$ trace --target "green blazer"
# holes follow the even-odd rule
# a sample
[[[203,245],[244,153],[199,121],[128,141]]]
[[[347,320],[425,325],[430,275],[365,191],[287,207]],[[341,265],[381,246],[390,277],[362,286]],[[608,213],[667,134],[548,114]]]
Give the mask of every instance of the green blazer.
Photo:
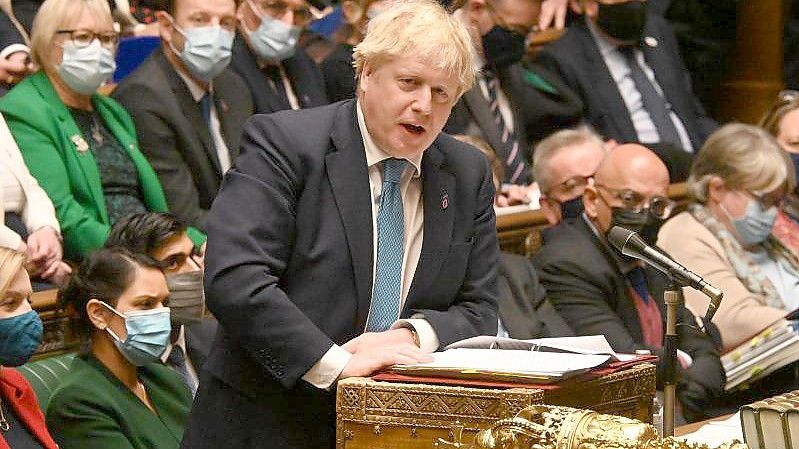
[[[20,83],[0,100],[0,108],[19,147],[27,166],[54,204],[64,240],[66,259],[79,260],[90,252],[103,246],[111,228],[105,203],[100,175],[92,152],[87,150],[87,137],[83,135],[43,71],[39,71]],[[91,101],[111,132],[126,149],[138,171],[139,183],[146,208],[151,211],[167,212],[168,208],[162,188],[154,171],[139,149],[134,124],[130,116],[118,102],[103,95],[94,94]],[[203,242],[206,236],[191,228],[189,234],[196,245]]]
[[[154,413],[96,358],[89,354],[82,354],[75,358],[70,368],[53,394],[46,410],[46,425],[61,449],[179,449],[192,399],[191,394],[179,376],[168,367],[155,363],[139,368],[139,378],[144,385],[156,413]]]

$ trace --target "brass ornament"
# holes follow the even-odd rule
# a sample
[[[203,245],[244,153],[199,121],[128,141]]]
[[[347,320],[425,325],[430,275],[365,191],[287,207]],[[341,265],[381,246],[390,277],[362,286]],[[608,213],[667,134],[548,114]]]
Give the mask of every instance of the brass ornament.
[[[639,421],[612,415],[601,414],[588,410],[542,405],[533,405],[522,410],[513,418],[499,420],[490,428],[479,432],[474,439],[474,449],[749,449],[745,444],[734,441],[712,448],[704,444],[693,444],[671,437],[660,440],[654,427]]]

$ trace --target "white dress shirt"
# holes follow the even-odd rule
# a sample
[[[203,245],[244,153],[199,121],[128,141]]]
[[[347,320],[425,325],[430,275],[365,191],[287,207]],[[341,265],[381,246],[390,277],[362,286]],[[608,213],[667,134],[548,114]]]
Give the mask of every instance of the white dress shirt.
[[[644,108],[642,97],[631,76],[631,70],[627,60],[618,49],[618,47],[600,34],[591,20],[586,19],[590,31],[599,49],[603,59],[621,95],[628,110],[640,143],[655,143],[660,142],[660,137],[654,123],[651,118],[648,111]],[[682,147],[687,151],[692,152],[694,151],[690,138],[682,121],[672,109],[668,103],[669,115],[679,135]],[[642,51],[636,47],[634,51],[636,60],[658,93],[666,100],[662,89],[656,79],[653,71],[646,62]]]
[[[421,171],[422,153],[409,161],[400,179],[400,190],[403,201],[404,225],[404,253],[402,269],[400,304],[397,317],[403,308],[414,277],[422,249],[424,220]],[[373,255],[372,284],[374,285],[377,255],[377,217],[383,180],[383,161],[392,157],[380,149],[373,140],[367,129],[360,103],[357,103],[357,118],[365,149],[372,203]],[[353,355],[336,344],[303,376],[304,380],[319,388],[328,389],[337,379]],[[432,326],[420,315],[415,315],[410,319],[395,321],[391,329],[410,326],[416,330],[422,351],[433,352],[439,347],[439,340]]]
[[[230,168],[232,163],[229,151],[221,132],[221,127],[214,100],[212,100],[210,110],[210,132],[217,154],[221,169],[223,174]],[[200,107],[199,103],[206,94],[206,90],[179,70],[177,72],[186,84],[195,102]],[[213,82],[210,82],[208,92],[213,96]]]
[[[165,365],[169,366],[167,362],[172,351],[172,348],[176,346],[181,348],[183,350],[187,372],[192,379],[195,385],[199,384],[198,374],[192,362],[186,347],[185,330],[185,326],[181,325],[180,330],[178,334],[177,339],[168,346],[166,351],[162,355],[160,359]]]

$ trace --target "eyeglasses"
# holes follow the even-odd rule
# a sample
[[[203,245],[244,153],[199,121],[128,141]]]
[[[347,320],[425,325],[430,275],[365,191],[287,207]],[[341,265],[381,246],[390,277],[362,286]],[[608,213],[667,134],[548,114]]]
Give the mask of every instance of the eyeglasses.
[[[90,30],[82,29],[73,29],[69,30],[60,30],[56,31],[56,34],[70,34],[70,39],[77,47],[82,48],[88,47],[96,38],[104,48],[114,49],[119,41],[119,34],[115,32],[102,32],[98,33]]]
[[[552,198],[571,198],[582,195],[586,187],[589,183],[589,180],[593,178],[593,174],[586,176],[574,176],[554,186],[547,191],[545,195]]]
[[[295,25],[302,26],[308,23],[315,17],[309,8],[304,6],[291,7],[288,2],[281,0],[263,0],[259,1],[255,0],[249,0],[250,5],[255,7],[256,11],[270,16],[274,18],[282,18],[290,9],[293,13],[293,21]]]
[[[634,212],[640,212],[646,210],[653,216],[660,219],[667,219],[673,211],[676,203],[665,196],[654,196],[648,199],[643,195],[631,189],[615,189],[600,184],[596,184],[597,187],[608,192],[623,203],[623,207]]]

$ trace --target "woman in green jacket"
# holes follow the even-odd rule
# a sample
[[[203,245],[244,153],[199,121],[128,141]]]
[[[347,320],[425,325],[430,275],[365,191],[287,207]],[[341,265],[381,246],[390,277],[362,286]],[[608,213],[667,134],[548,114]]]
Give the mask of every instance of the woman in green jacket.
[[[61,227],[67,259],[80,260],[93,250],[102,247],[114,222],[127,214],[151,211],[168,211],[165,196],[155,173],[139,149],[133,121],[120,104],[95,92],[112,75],[115,68],[114,56],[118,39],[106,0],[47,0],[41,7],[34,21],[31,40],[32,58],[42,69],[19,84],[0,100],[0,110],[4,115],[31,172],[52,200]],[[191,230],[190,234],[196,245],[205,239],[199,231]]]
[[[121,248],[100,249],[87,256],[62,293],[61,302],[75,307],[90,332],[90,351],[77,357],[53,394],[46,410],[46,423],[60,449],[178,449],[191,403],[191,394],[178,374],[162,364],[159,359],[166,349],[171,331],[169,309],[163,305],[169,293],[165,277],[155,261],[142,255],[135,255]]]

